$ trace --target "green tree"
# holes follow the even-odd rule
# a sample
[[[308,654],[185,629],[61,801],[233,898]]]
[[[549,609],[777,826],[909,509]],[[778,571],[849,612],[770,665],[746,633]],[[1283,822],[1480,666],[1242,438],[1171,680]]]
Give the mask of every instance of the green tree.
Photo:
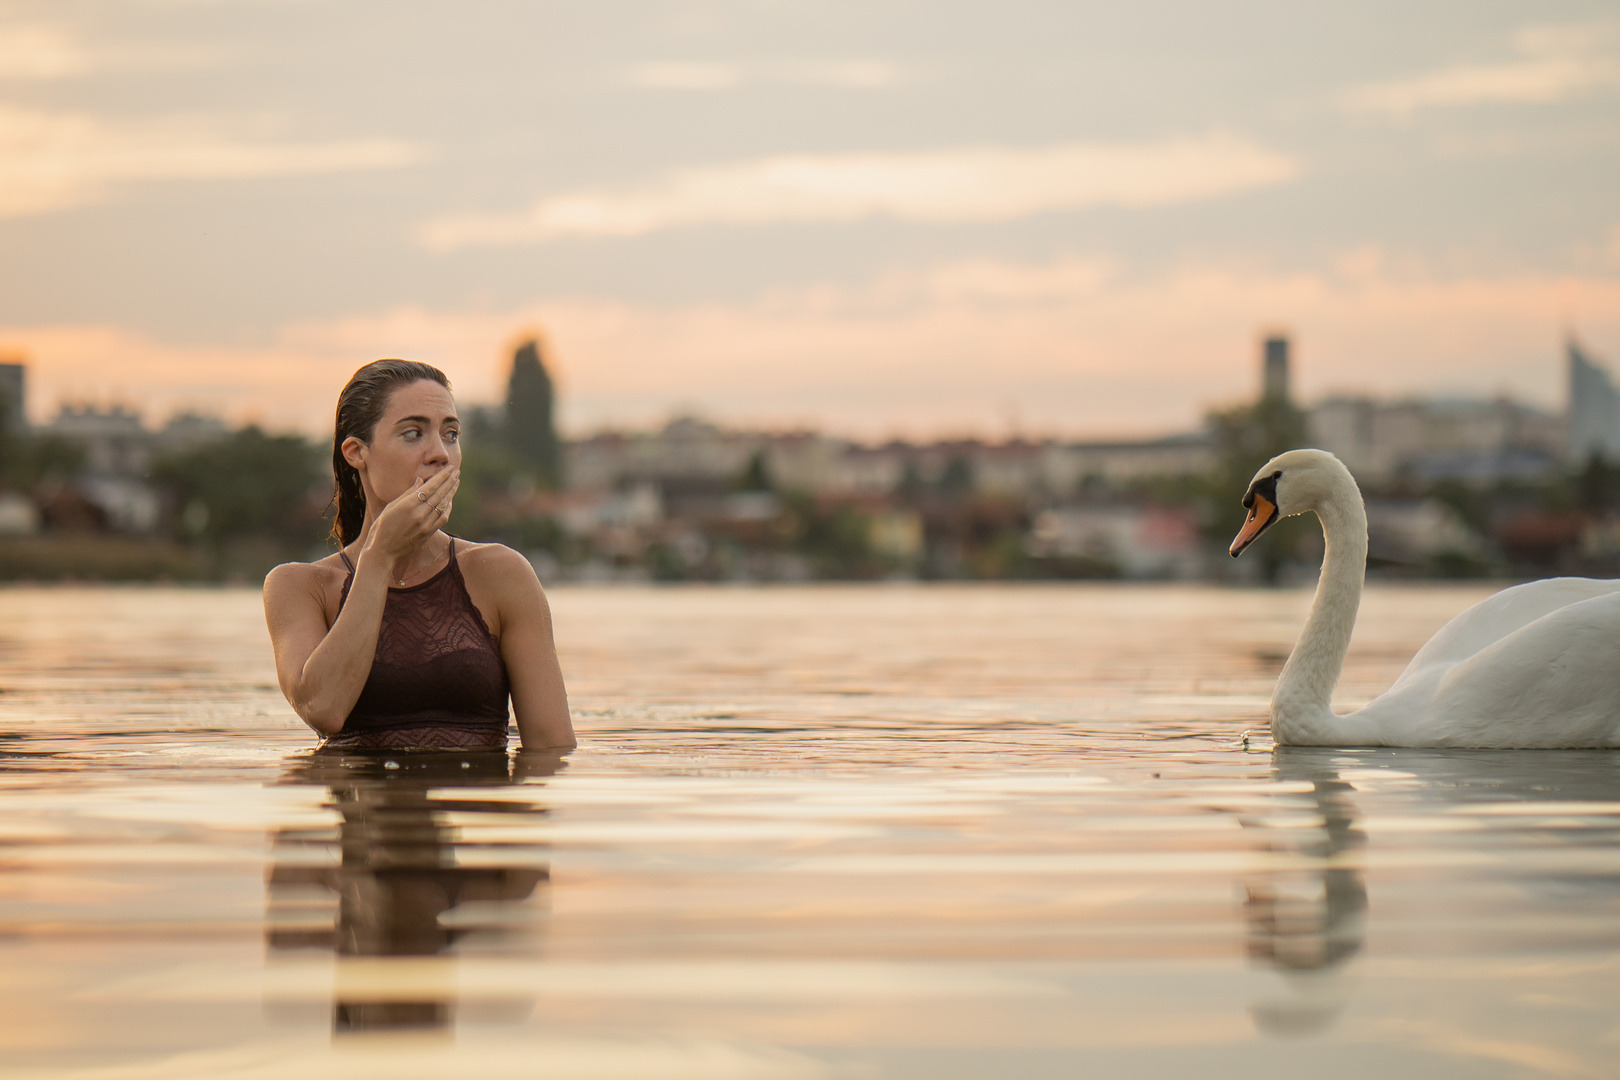
[[[1237,534],[1247,514],[1240,502],[1257,470],[1273,457],[1285,451],[1307,445],[1305,416],[1285,397],[1267,397],[1255,403],[1211,412],[1207,418],[1216,451],[1216,462],[1211,481],[1214,490],[1208,528],[1214,538],[1226,544]],[[1278,522],[1244,557],[1258,559],[1265,580],[1274,584],[1283,565],[1297,557],[1308,528],[1303,519],[1295,517]]]
[[[10,394],[4,386],[0,386],[0,488],[8,486],[18,469],[18,460],[24,433],[19,430],[14,430],[17,426],[13,420],[13,405]]]
[[[224,437],[157,460],[150,475],[155,484],[167,491],[173,510],[173,527],[181,539],[217,546],[229,541],[268,538],[301,555],[325,533],[326,523],[320,514],[317,486],[326,476],[319,451],[299,436],[267,434],[254,425]]]
[[[85,454],[81,444],[53,435],[29,432],[19,421],[21,410],[14,407],[5,388],[0,387],[0,490],[33,491],[43,483],[64,480],[76,474],[83,465]]]
[[[461,479],[447,527],[452,534],[476,541],[500,539],[498,535],[504,517],[498,513],[492,518],[489,510],[492,505],[499,509],[502,504],[501,495],[512,495],[514,487],[534,490],[533,480],[526,475],[516,485],[510,456],[502,444],[468,436],[464,431],[462,446]]]
[[[735,489],[740,492],[773,492],[775,488],[769,469],[764,450],[757,450],[751,456],[742,474],[737,481]]]
[[[965,499],[973,493],[976,482],[975,473],[972,460],[964,455],[958,455],[950,458],[938,481],[938,490],[943,497],[950,499]]]
[[[552,380],[541,359],[539,341],[530,339],[519,346],[514,355],[507,396],[505,426],[508,445],[514,464],[532,472],[537,483],[547,488],[559,488],[562,483],[562,455],[554,420],[555,396]]]
[[[927,485],[914,461],[907,460],[904,464],[902,472],[894,490],[895,497],[905,501],[915,502],[924,498],[927,492]]]
[[[1576,479],[1577,496],[1581,509],[1594,514],[1603,514],[1620,507],[1620,467],[1609,464],[1602,456],[1594,452],[1590,456]]]

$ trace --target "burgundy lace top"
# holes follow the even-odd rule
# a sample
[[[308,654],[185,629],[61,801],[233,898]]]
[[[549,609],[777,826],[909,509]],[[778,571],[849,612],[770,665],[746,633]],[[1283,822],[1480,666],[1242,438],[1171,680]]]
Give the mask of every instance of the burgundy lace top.
[[[389,588],[370,675],[342,729],[323,742],[329,748],[506,748],[509,682],[497,643],[467,592],[452,538],[447,566],[427,581],[407,588]],[[348,596],[355,569],[345,553],[339,552],[350,573],[343,586],[339,612]]]

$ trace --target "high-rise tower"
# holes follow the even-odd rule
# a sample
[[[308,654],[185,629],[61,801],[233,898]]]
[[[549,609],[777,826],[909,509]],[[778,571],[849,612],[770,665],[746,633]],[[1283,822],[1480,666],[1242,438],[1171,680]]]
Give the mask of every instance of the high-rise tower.
[[[1289,400],[1289,365],[1290,343],[1286,335],[1274,334],[1266,337],[1263,342],[1262,385],[1261,400],[1266,401],[1280,401],[1285,402]]]
[[[1566,342],[1568,377],[1568,430],[1570,458],[1577,463],[1583,463],[1595,456],[1610,462],[1620,461],[1620,395],[1609,372],[1586,355],[1571,335]]]

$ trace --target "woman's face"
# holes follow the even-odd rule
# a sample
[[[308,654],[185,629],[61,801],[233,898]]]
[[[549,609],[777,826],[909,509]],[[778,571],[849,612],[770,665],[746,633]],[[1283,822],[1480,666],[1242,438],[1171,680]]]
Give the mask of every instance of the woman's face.
[[[447,467],[459,467],[461,462],[460,427],[453,398],[446,388],[431,380],[421,380],[394,390],[368,444],[352,436],[342,445],[345,458],[359,470],[368,497],[385,505]]]

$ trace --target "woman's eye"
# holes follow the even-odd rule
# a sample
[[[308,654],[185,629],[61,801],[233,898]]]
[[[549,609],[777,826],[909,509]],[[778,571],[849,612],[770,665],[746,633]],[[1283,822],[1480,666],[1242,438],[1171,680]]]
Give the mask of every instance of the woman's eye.
[[[459,431],[451,430],[446,433],[446,442],[455,443],[459,442]]]

